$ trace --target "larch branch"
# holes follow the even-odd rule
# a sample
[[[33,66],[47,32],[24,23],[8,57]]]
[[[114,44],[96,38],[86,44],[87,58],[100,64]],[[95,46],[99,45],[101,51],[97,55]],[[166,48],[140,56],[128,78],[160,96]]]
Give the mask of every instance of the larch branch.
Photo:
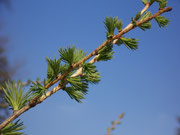
[[[64,74],[57,76],[57,78],[49,83],[45,85],[46,90],[47,89],[49,88],[60,80],[64,80],[64,79],[68,74],[70,72],[74,70],[78,67],[84,62],[91,58],[93,56],[95,56],[92,60],[91,62],[94,63],[95,61],[96,53],[93,52],[97,52],[107,45],[109,43],[122,37],[122,35],[123,35],[136,27],[142,24],[151,20],[165,12],[171,11],[173,9],[170,7],[166,7],[168,8],[161,9],[157,12],[149,17],[141,21],[138,21],[135,26],[131,24],[130,24],[116,35],[111,38],[112,39],[107,40],[103,43],[97,48],[96,49],[81,60],[75,64],[70,67]],[[37,99],[38,98],[32,99],[32,102],[31,102],[19,110],[18,110],[14,113],[2,123],[0,125],[0,130],[2,129],[8,124],[18,117],[23,113],[30,109],[31,108],[44,101],[44,100],[64,87],[64,86],[57,85],[56,87],[55,87],[51,90],[45,93],[47,94],[43,95]],[[144,9],[140,12],[144,13],[147,10],[149,6],[146,5]]]

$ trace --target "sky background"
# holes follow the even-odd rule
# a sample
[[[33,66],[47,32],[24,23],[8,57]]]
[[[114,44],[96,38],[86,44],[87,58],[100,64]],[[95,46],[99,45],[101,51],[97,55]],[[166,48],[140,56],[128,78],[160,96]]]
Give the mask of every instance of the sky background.
[[[180,115],[180,109],[179,105],[180,101],[180,46],[179,42],[180,36],[180,29],[179,25],[180,17],[180,0],[169,0],[168,6],[172,6],[174,10],[164,15],[172,20],[170,24],[166,29],[160,29],[156,23],[152,20],[153,28],[144,32],[138,28],[125,35],[125,37],[131,37],[140,39],[138,51],[133,51],[129,50],[123,46],[114,48],[115,54],[113,60],[96,64],[101,74],[102,78],[101,82],[97,85],[91,85],[84,101],[80,104],[75,101],[70,99],[66,93],[62,91],[58,92],[39,105],[20,116],[26,127],[25,132],[29,135],[105,135],[107,127],[111,126],[111,121],[116,120],[120,113],[125,112],[125,116],[122,120],[122,124],[117,127],[112,135],[176,135],[176,129],[179,125],[176,118]],[[137,12],[143,8],[141,1],[129,0],[130,1],[120,0],[41,0],[12,0],[12,9],[9,11],[5,10],[1,11],[3,15],[4,23],[3,32],[9,37],[9,41],[7,45],[9,60],[13,65],[23,64],[16,75],[16,78],[20,78],[24,81],[31,79],[35,80],[38,76],[42,79],[46,77],[47,64],[44,58],[47,56],[52,58],[56,53],[58,57],[58,48],[73,44],[78,47],[89,53],[99,46],[106,38],[105,30],[103,22],[106,16],[117,16],[123,20],[124,28],[130,21],[131,17],[135,16]],[[153,13],[157,11],[157,6],[155,3],[150,9]]]

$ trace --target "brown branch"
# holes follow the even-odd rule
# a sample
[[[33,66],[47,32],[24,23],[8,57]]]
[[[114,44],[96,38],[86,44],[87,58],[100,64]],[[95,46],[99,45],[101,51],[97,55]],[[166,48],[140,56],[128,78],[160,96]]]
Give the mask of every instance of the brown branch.
[[[81,67],[72,75],[70,76],[72,77],[76,77],[80,75],[82,75],[82,67]],[[89,63],[92,64],[96,62],[97,62],[97,58],[99,57],[99,54],[95,56],[94,55],[93,59],[90,60]]]
[[[70,77],[75,77],[82,74],[82,67],[81,67]],[[88,62],[92,64],[96,62],[97,62],[97,57],[98,59],[99,54],[96,54],[93,58],[93,59]],[[150,6],[149,2],[148,4],[144,5],[146,6],[141,10],[141,16]],[[116,43],[118,39],[115,39],[115,41],[114,39],[112,43],[115,44],[116,44]],[[127,26],[125,29],[129,28],[132,24],[131,23],[128,25]],[[94,50],[94,52],[95,52],[95,51]]]
[[[159,10],[157,13],[156,13],[149,17],[141,21],[138,21],[136,24],[136,26],[134,26],[131,24],[129,25],[116,35],[111,38],[112,39],[107,40],[92,52],[85,57],[81,60],[75,64],[70,67],[64,74],[57,76],[57,78],[49,83],[45,85],[46,90],[47,89],[49,88],[60,80],[64,80],[68,73],[74,70],[78,67],[84,62],[96,54],[95,52],[97,52],[107,45],[108,43],[112,42],[117,39],[118,39],[123,35],[136,27],[144,23],[149,21],[165,12],[171,11],[173,9],[170,7]],[[4,128],[6,125],[18,117],[23,113],[30,109],[31,108],[42,102],[47,98],[51,96],[51,95],[55,93],[59,90],[63,88],[65,86],[61,86],[59,85],[53,88],[53,89],[49,91],[44,95],[39,98],[35,98],[28,104],[19,110],[18,110],[14,113],[7,119],[2,123],[0,125],[0,129]],[[146,5],[145,7],[147,8]]]
[[[148,11],[147,10],[150,6],[150,4],[148,2],[143,9],[141,11],[141,16],[144,12]],[[129,27],[130,27],[134,24],[130,23],[131,24],[127,25],[125,29],[129,29]]]
[[[97,54],[96,52],[98,52],[100,50],[109,43],[115,40],[116,40],[114,43],[116,42],[118,38],[113,38],[109,40],[107,40],[97,48],[88,55],[78,62],[68,69],[67,72],[66,72],[62,75],[57,76],[57,77],[56,79],[52,81],[47,84],[46,84],[45,88],[47,89],[49,88],[60,80],[64,80],[62,79],[70,72],[76,68],[84,62],[93,56]],[[150,7],[150,6],[149,2],[148,5],[147,3],[143,9],[142,8],[141,15]],[[132,25],[131,23],[125,28],[124,29],[124,30],[129,29],[129,28],[133,26]],[[120,36],[119,37],[120,39]]]
[[[7,119],[0,125],[0,129],[4,128],[4,127],[18,117],[23,113],[26,112],[26,111],[40,103],[47,98],[56,92],[60,89],[62,88],[58,85],[58,86],[55,87],[50,91],[46,93],[46,97],[45,95],[41,96],[41,98],[37,101],[39,102],[36,102],[34,106],[32,104],[28,104],[19,110],[16,111]]]
[[[112,127],[107,130],[107,134],[105,135],[110,135],[112,130],[114,130],[117,125],[120,124],[120,120],[123,118],[124,114],[123,112],[122,115],[121,113],[116,122],[112,123]]]
[[[117,39],[120,38],[120,37],[134,28],[140,25],[153,19],[165,12],[168,12],[172,10],[172,7],[168,7],[163,9],[162,9],[157,12],[149,17],[143,20],[137,22],[135,27],[134,25],[133,27],[133,24],[132,24],[127,28],[123,30],[113,37],[113,39]]]

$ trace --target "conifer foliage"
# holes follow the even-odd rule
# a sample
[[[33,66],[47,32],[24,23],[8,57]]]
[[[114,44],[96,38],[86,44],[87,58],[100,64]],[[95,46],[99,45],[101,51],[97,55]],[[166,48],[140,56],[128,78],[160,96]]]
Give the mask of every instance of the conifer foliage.
[[[58,53],[58,57],[55,56],[53,59],[46,57],[47,65],[47,76],[42,81],[38,79],[34,82],[32,81],[29,91],[25,92],[23,84],[20,81],[16,83],[8,81],[3,88],[5,95],[5,99],[8,104],[13,111],[12,117],[11,115],[9,120],[5,120],[0,126],[0,134],[7,135],[13,134],[20,135],[25,134],[20,132],[24,127],[22,122],[18,124],[19,120],[14,123],[11,122],[26,111],[37,105],[56,92],[61,89],[68,94],[70,98],[75,100],[80,103],[82,103],[82,100],[85,99],[85,95],[88,93],[88,89],[90,84],[97,84],[100,80],[100,74],[94,64],[96,62],[107,61],[112,59],[114,53],[113,49],[114,45],[121,46],[123,43],[129,50],[136,50],[138,47],[139,40],[134,38],[129,37],[125,37],[124,34],[137,27],[144,31],[150,29],[152,26],[150,21],[154,18],[160,27],[164,27],[169,24],[169,20],[163,16],[160,16],[162,13],[170,11],[171,7],[166,8],[167,2],[166,0],[142,0],[142,3],[146,6],[142,11],[137,13],[136,16],[131,18],[131,23],[122,30],[123,22],[116,17],[106,17],[104,23],[106,31],[106,41],[90,54],[86,55],[86,52],[81,49],[77,48],[73,45],[68,46],[63,48],[59,48]],[[159,5],[159,9],[157,13],[153,16],[151,12],[146,10],[156,1]],[[51,89],[50,89],[53,85],[57,84],[57,86]],[[87,60],[93,56],[92,60],[89,61]]]
[[[12,122],[8,124],[5,128],[2,129],[1,133],[4,135],[25,135],[25,133],[23,132],[18,132],[24,129],[26,127],[23,126],[23,122],[21,122],[19,123],[20,120],[18,120],[14,123],[12,123]]]
[[[140,25],[139,24],[139,28],[141,28],[144,32],[146,29],[150,29],[152,26],[150,22],[149,21],[147,22]],[[150,11],[148,11],[143,14],[145,15],[142,15],[140,19],[141,21],[145,19],[146,19],[152,15]]]
[[[4,97],[6,101],[9,105],[11,108],[12,109],[15,111],[20,109],[27,104],[30,99],[30,93],[29,91],[24,94],[24,89],[25,89],[22,83],[19,80],[16,84],[14,80],[13,82],[8,81],[5,85],[5,87],[3,87],[4,93],[5,91],[5,95]]]

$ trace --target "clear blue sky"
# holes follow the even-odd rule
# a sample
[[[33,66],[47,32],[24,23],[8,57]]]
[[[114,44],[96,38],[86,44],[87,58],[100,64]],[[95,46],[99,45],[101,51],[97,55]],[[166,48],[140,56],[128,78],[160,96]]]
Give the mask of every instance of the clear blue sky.
[[[116,120],[120,113],[125,112],[125,116],[120,124],[113,133],[115,135],[175,135],[178,124],[176,119],[180,114],[180,54],[180,46],[179,42],[180,36],[180,28],[179,24],[180,18],[180,0],[170,0],[168,5],[173,7],[173,11],[166,13],[166,17],[169,17],[171,21],[170,25],[165,29],[160,29],[154,21],[152,21],[153,25],[152,29],[145,32],[139,29],[134,30],[124,36],[128,37],[132,37],[140,39],[138,51],[131,51],[124,47],[115,47],[115,58],[111,61],[98,63],[96,64],[102,76],[102,81],[97,85],[90,87],[89,92],[84,103],[80,104],[75,101],[70,99],[65,92],[60,91],[39,105],[24,114],[20,117],[27,128],[23,131],[29,135],[104,135],[112,120]],[[22,61],[25,65],[19,71],[17,76],[25,81],[30,78],[34,79],[38,77],[42,78],[46,77],[46,71],[47,67],[45,57],[53,57],[59,48],[70,44],[74,44],[88,52],[90,52],[100,45],[105,39],[105,30],[103,22],[106,16],[117,16],[122,19],[125,27],[129,23],[131,18],[144,7],[140,0],[120,1],[122,0],[71,0],[12,0],[12,10],[3,12],[5,23],[4,33],[10,37],[8,45],[9,49],[8,55],[12,64]],[[158,7],[154,5],[151,9],[154,13]]]

